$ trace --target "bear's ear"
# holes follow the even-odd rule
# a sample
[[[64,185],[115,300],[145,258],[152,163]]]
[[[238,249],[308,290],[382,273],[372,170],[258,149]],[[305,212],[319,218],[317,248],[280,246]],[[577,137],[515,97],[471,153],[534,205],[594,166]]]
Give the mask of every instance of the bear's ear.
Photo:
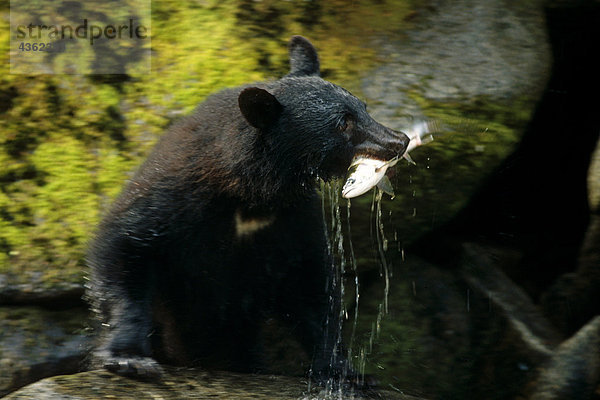
[[[309,76],[314,75],[319,76],[320,72],[320,64],[316,49],[313,46],[307,39],[301,36],[293,36],[290,41],[289,47],[290,63],[290,72],[287,76]]]
[[[283,107],[275,97],[266,90],[255,87],[251,87],[243,90],[238,97],[238,101],[239,107],[244,117],[248,122],[252,126],[260,129],[264,129],[274,123],[281,114]]]

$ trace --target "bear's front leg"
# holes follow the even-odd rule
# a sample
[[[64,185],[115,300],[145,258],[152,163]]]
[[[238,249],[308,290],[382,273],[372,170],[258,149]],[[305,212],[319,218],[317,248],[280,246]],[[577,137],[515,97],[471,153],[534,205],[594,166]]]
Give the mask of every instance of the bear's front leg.
[[[106,301],[110,304],[109,321],[102,323],[102,342],[93,354],[94,360],[94,366],[101,367],[118,374],[126,376],[142,378],[156,378],[161,376],[163,372],[161,367],[151,356],[151,340],[152,328],[151,311],[147,300],[132,300],[122,296],[115,296]]]
[[[313,345],[313,358],[311,372],[311,378],[320,383],[325,383],[328,381],[341,381],[345,380],[348,374],[352,374],[349,364],[347,360],[344,347],[342,341],[342,328],[340,315],[341,305],[339,294],[331,290],[326,299],[319,301],[319,297],[314,298],[314,303],[309,301],[308,307],[312,309],[313,315],[321,315],[321,319],[315,319],[309,320],[306,313],[304,320],[301,325],[305,330],[305,334],[309,341],[307,345]]]
[[[295,329],[304,348],[312,357],[310,377],[320,384],[325,384],[329,381],[343,381],[347,375],[352,373],[346,357],[342,339],[341,301],[340,282],[336,281],[334,267],[322,246],[307,247],[303,253],[304,258],[301,266],[293,269],[293,273],[289,275],[290,281],[279,301],[280,311],[290,321],[295,325]]]
[[[307,353],[312,355],[311,379],[321,384],[326,384],[331,381],[343,381],[347,374],[352,374],[341,339],[342,334],[341,327],[341,279],[328,248],[323,216],[321,210],[321,201],[315,192],[313,196],[297,203],[295,209],[285,215],[282,225],[295,228],[287,235],[278,235],[274,241],[284,248],[282,258],[286,259],[286,273],[282,291],[277,300],[278,311],[293,324],[301,342]]]

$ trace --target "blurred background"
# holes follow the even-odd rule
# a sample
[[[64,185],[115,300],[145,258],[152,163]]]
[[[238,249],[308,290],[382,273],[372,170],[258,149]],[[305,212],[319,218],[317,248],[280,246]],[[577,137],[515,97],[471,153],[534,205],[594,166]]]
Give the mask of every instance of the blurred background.
[[[346,88],[365,101],[374,119],[394,129],[403,130],[421,120],[435,119],[446,125],[446,132],[411,154],[417,165],[400,162],[390,173],[396,196],[379,199],[371,192],[348,203],[339,198],[339,185],[321,186],[331,243],[341,243],[335,260],[345,271],[345,337],[356,370],[375,376],[383,388],[426,398],[600,398],[600,150],[595,150],[600,128],[597,98],[600,66],[593,56],[598,50],[600,7],[599,1],[425,0],[263,0],[200,1],[151,1],[151,72],[140,72],[136,57],[116,53],[115,58],[124,69],[117,74],[24,74],[10,69],[10,3],[0,0],[0,292],[0,395],[47,376],[78,372],[89,341],[87,306],[82,299],[85,282],[85,247],[102,215],[166,128],[216,90],[250,82],[281,77],[288,72],[287,41],[295,33],[308,37],[320,53],[322,77]],[[277,326],[267,323],[264,330],[272,373],[301,374],[310,362],[297,346],[280,340]],[[84,10],[100,20],[111,8]],[[49,63],[65,63],[58,56]]]

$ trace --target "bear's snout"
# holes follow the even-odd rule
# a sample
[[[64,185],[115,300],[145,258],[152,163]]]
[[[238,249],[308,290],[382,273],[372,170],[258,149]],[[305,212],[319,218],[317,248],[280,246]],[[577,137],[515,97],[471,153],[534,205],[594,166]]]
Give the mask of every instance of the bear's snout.
[[[355,147],[355,154],[369,156],[369,157],[387,161],[395,157],[401,157],[407,149],[410,139],[407,135],[402,132],[393,130],[374,121],[368,128],[368,132],[364,141]]]

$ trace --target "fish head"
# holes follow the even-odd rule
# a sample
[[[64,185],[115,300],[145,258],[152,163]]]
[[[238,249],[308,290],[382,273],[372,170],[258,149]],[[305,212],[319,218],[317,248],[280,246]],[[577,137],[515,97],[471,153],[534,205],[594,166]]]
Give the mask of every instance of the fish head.
[[[359,196],[365,193],[378,184],[383,179],[388,168],[394,166],[402,155],[405,154],[411,140],[407,135],[402,132],[392,130],[382,125],[371,118],[357,135],[360,140],[355,147],[355,154],[352,162],[347,172],[345,184],[342,189],[342,197],[347,198],[351,198]]]
[[[388,168],[392,167],[397,163],[401,156],[405,154],[411,140],[411,138],[402,132],[392,130],[371,119],[363,129],[359,136],[362,140],[356,145],[355,149],[356,153],[347,172],[345,184],[342,189],[342,197],[347,198],[351,198],[359,196],[365,193],[378,184],[383,179]]]
[[[347,178],[342,189],[342,197],[347,198],[351,198],[359,196],[365,193],[380,182],[379,181],[383,178],[390,163],[375,159],[363,157],[357,157],[353,162],[348,170]]]

